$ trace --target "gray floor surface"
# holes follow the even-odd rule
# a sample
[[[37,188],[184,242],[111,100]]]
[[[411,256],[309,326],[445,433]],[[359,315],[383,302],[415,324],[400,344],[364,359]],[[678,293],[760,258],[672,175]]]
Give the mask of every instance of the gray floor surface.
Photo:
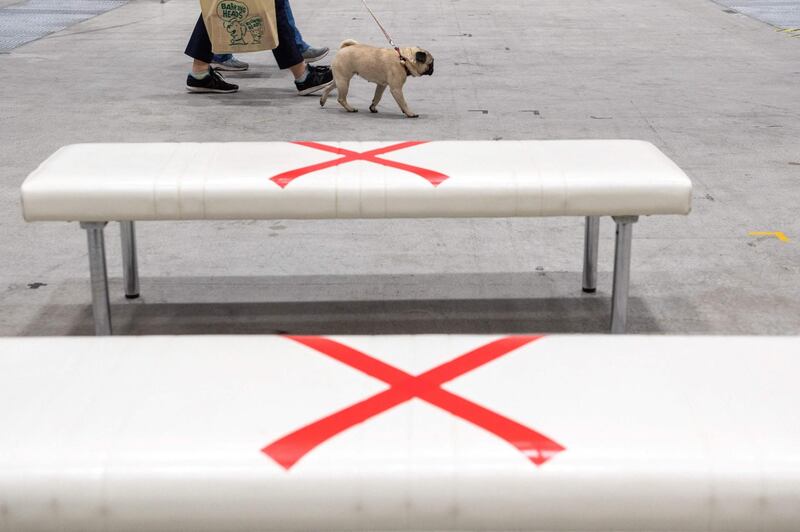
[[[22,45],[96,16],[107,11],[123,5],[128,0],[32,0],[16,1],[0,0],[0,53],[6,53]]]
[[[789,29],[795,29],[800,28],[800,0],[716,0],[722,5],[729,7],[733,11],[744,14],[773,25],[780,28]]]
[[[287,140],[636,138],[652,141],[684,168],[695,183],[692,215],[641,219],[634,231],[630,328],[633,333],[682,334],[800,334],[800,40],[708,0],[519,1],[489,10],[481,0],[371,1],[398,42],[424,45],[436,55],[436,75],[409,81],[405,95],[421,119],[404,119],[389,99],[378,114],[346,114],[334,104],[321,110],[315,97],[297,97],[288,74],[277,69],[270,53],[250,54],[251,71],[229,77],[243,86],[238,95],[187,95],[183,86],[189,63],[181,53],[197,16],[197,0],[138,0],[0,56],[0,131],[0,335],[55,335],[92,334],[85,236],[74,223],[24,223],[20,214],[19,187],[26,175],[59,146],[79,142]],[[110,226],[107,234],[115,331],[120,334],[249,333],[352,333],[605,332],[608,321],[613,228],[609,219],[602,222],[600,291],[594,296],[581,295],[582,219],[294,222],[139,223],[142,299],[130,303],[122,298],[118,230]],[[382,45],[382,36],[358,2],[311,0],[294,4],[301,29],[312,44],[334,46],[346,37]],[[364,81],[355,81],[350,101],[365,109],[373,91]],[[783,231],[791,241],[749,236],[750,231]]]

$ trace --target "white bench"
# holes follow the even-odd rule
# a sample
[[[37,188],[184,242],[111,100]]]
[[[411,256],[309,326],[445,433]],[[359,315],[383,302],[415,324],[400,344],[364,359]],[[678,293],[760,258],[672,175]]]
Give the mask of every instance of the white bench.
[[[800,426],[797,409],[800,404],[800,339],[613,336],[484,337],[480,336],[354,337],[326,338],[181,336],[177,337],[4,338],[0,347],[0,530],[75,531],[377,531],[569,531],[794,532],[800,529]]]
[[[409,218],[448,218],[578,216],[587,217],[583,288],[590,293],[596,289],[599,216],[613,216],[617,225],[611,332],[624,332],[626,324],[632,225],[640,215],[686,214],[690,211],[691,181],[668,157],[648,142],[624,140],[583,140],[579,141],[481,141],[325,143],[293,142],[265,143],[224,143],[90,144],[63,147],[43,163],[22,184],[23,213],[27,221],[79,221],[88,234],[95,325],[97,334],[111,334],[103,229],[108,221],[121,221],[126,296],[139,296],[134,220]]]

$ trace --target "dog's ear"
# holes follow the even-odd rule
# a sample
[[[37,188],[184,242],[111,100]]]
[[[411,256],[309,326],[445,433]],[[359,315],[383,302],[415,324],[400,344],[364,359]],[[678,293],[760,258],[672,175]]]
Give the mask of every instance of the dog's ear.
[[[422,51],[417,51],[415,57],[415,61],[418,63],[425,64],[427,60],[428,56],[426,52]]]

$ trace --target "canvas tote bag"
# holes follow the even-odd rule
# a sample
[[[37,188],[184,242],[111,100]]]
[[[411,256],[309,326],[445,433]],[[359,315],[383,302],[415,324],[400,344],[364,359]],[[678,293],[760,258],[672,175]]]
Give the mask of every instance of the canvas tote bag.
[[[212,49],[216,54],[227,53],[254,52],[274,49],[278,44],[278,38],[275,9],[275,0],[200,0],[203,17],[212,45]]]

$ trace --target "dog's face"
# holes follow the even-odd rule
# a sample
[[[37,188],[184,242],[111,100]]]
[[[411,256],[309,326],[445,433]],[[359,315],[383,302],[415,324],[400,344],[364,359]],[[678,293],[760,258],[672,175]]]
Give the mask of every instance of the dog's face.
[[[432,75],[434,72],[434,57],[427,51],[420,48],[414,48],[414,61],[420,75]]]
[[[241,22],[235,20],[226,23],[225,28],[229,33],[231,37],[232,42],[239,42],[243,40],[246,30]]]

